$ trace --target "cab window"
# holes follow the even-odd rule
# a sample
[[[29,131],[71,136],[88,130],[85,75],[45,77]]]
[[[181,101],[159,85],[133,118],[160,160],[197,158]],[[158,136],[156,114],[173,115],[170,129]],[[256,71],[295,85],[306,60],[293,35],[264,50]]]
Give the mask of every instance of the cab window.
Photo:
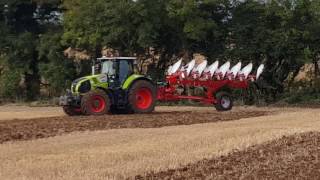
[[[129,62],[126,60],[121,60],[119,66],[119,79],[121,84],[123,84],[125,80],[126,80],[128,76],[132,74],[132,70],[133,71],[131,66]]]
[[[114,62],[112,61],[106,61],[102,63],[101,73],[106,74],[110,76],[115,75],[115,73]]]

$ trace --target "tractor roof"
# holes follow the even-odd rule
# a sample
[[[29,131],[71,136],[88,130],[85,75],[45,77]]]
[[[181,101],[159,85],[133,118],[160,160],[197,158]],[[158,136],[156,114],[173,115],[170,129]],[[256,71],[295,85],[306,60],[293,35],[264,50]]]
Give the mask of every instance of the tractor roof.
[[[108,57],[104,56],[100,58],[96,58],[99,60],[121,60],[119,59],[124,60],[135,60],[138,58],[134,57]]]

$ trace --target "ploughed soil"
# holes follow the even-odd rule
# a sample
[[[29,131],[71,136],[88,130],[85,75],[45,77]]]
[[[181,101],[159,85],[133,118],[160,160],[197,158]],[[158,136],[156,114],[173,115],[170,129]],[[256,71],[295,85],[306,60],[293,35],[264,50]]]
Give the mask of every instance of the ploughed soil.
[[[194,164],[190,164],[185,167],[156,173],[151,173],[142,176],[140,175],[135,177],[135,179],[320,179],[320,132],[313,132],[309,133],[305,133],[283,138],[279,140],[274,141],[260,145],[253,146],[243,151],[235,151],[226,156],[201,161]]]
[[[111,129],[130,128],[157,128],[166,126],[187,125],[201,123],[208,123],[212,122],[236,120],[238,119],[252,117],[263,116],[272,113],[269,111],[245,110],[241,111],[219,112],[211,110],[213,111],[191,111],[183,112],[179,111],[163,112],[156,112],[148,114],[118,115],[92,116],[86,116],[70,117],[66,116],[41,118],[25,120],[6,120],[0,121],[0,144],[9,141],[28,140],[51,137],[77,131],[87,131]]]

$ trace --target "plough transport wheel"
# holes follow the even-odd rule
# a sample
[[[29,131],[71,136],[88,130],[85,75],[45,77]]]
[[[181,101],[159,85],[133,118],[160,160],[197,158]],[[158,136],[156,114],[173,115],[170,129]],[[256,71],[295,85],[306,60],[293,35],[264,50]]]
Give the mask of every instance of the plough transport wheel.
[[[108,113],[110,108],[110,100],[107,94],[102,90],[96,90],[89,92],[82,97],[81,102],[81,110],[84,115],[103,115]]]
[[[63,106],[63,110],[65,113],[66,114],[70,116],[76,116],[81,115],[81,109],[70,106]]]
[[[129,98],[128,96],[129,104],[129,108],[135,113],[148,113],[154,111],[156,100],[156,92],[155,88],[153,84],[147,81],[143,80],[138,80],[140,81],[135,82],[129,91]]]
[[[233,101],[232,97],[229,93],[225,92],[220,92],[216,94],[217,105],[216,103],[215,106],[215,107],[217,111],[228,111],[232,109],[233,105]]]

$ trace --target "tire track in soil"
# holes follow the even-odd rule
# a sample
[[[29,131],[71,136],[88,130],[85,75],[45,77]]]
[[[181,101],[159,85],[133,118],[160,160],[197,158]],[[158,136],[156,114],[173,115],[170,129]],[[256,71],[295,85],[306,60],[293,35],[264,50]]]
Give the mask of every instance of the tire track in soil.
[[[222,156],[214,159],[204,160],[186,166],[178,169],[173,169],[166,171],[155,173],[152,172],[146,175],[139,175],[134,178],[137,179],[320,179],[320,132],[309,132],[311,133],[296,134],[296,135],[284,137],[279,140],[273,141],[260,145],[253,146],[243,151],[235,151],[226,156]]]
[[[254,111],[244,110],[246,111],[232,112],[234,111],[224,112],[209,111],[207,112],[202,111],[200,112],[191,111],[187,112],[156,112],[148,114],[118,115],[92,116],[85,116],[71,117],[65,116],[59,117],[41,118],[26,120],[14,120],[0,121],[0,144],[10,141],[15,141],[28,140],[51,137],[59,135],[66,134],[77,131],[90,131],[111,129],[132,128],[158,128],[166,126],[189,125],[194,124],[236,120],[243,118],[262,116],[272,113],[269,111]]]

